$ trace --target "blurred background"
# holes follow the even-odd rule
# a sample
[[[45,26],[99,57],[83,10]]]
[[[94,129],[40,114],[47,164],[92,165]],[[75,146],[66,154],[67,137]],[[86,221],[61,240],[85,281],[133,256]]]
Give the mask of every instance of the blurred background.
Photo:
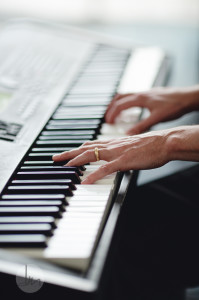
[[[0,18],[3,19],[14,17],[37,17],[42,18],[75,24],[90,23],[112,24],[121,23],[141,22],[154,23],[162,23],[195,25],[199,23],[199,0],[116,0],[0,0]]]

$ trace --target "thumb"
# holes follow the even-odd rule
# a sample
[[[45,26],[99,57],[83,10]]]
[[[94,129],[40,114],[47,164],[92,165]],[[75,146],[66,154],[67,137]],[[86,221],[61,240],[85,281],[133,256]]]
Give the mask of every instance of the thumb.
[[[150,129],[151,126],[157,123],[157,119],[152,115],[149,116],[149,117],[145,119],[140,121],[126,132],[128,133],[126,134],[130,135],[139,134],[144,132],[149,129]]]

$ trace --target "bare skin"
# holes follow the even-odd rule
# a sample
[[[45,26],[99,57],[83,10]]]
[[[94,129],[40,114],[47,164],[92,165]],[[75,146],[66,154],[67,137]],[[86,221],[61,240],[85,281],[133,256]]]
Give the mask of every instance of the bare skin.
[[[112,124],[113,124],[116,118],[122,110],[132,107],[140,107],[148,109],[150,113],[149,117],[139,122],[132,128],[126,133],[130,135],[138,134],[148,130],[151,126],[161,122],[169,121],[177,118],[183,115],[188,112],[199,109],[199,85],[191,88],[180,88],[176,89],[172,88],[163,88],[163,87],[151,89],[151,90],[145,93],[141,93],[122,95],[116,95],[113,99],[107,110],[106,115],[106,122]]]
[[[113,100],[107,111],[106,118],[107,122],[112,123],[120,111],[129,107],[137,106],[148,108],[152,114],[146,119],[141,121],[132,128],[129,133],[134,132],[133,136],[126,137],[118,139],[114,139],[107,141],[89,141],[85,143],[79,148],[53,156],[54,161],[70,160],[67,166],[77,166],[96,161],[94,150],[98,146],[100,159],[108,162],[91,174],[81,183],[84,184],[91,184],[107,175],[119,170],[124,171],[134,169],[147,169],[156,168],[161,166],[172,160],[184,160],[199,161],[199,125],[178,127],[170,129],[149,132],[140,134],[142,132],[157,123],[177,118],[187,112],[194,110],[199,109],[199,86],[191,88],[174,90],[175,89],[154,89],[145,94],[117,95]]]

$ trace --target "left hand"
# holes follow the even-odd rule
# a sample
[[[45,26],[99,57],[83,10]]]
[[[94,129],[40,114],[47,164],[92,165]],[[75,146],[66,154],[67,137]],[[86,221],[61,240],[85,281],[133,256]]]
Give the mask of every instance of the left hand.
[[[76,149],[52,156],[54,161],[59,161],[70,160],[65,166],[79,166],[91,162],[95,162],[96,160],[94,149],[98,146],[100,159],[108,162],[101,166],[87,177],[81,184],[91,184],[107,175],[117,171],[123,171],[141,169],[148,169],[160,167],[169,161],[169,151],[167,151],[167,141],[170,131],[171,130],[160,130],[138,135],[109,140],[110,141],[101,141],[97,140],[85,142],[83,145]]]

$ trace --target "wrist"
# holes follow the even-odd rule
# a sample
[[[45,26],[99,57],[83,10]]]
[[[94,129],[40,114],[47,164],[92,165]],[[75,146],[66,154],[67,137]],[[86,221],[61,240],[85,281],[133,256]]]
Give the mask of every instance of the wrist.
[[[169,161],[176,160],[198,161],[199,161],[199,125],[194,125],[196,126],[182,126],[174,128],[168,131],[166,141],[166,146],[168,158]]]
[[[185,98],[184,104],[185,108],[185,111],[186,109],[188,113],[189,112],[196,110],[199,110],[199,85],[197,85],[189,88],[185,88],[185,90],[181,92],[184,94]]]

